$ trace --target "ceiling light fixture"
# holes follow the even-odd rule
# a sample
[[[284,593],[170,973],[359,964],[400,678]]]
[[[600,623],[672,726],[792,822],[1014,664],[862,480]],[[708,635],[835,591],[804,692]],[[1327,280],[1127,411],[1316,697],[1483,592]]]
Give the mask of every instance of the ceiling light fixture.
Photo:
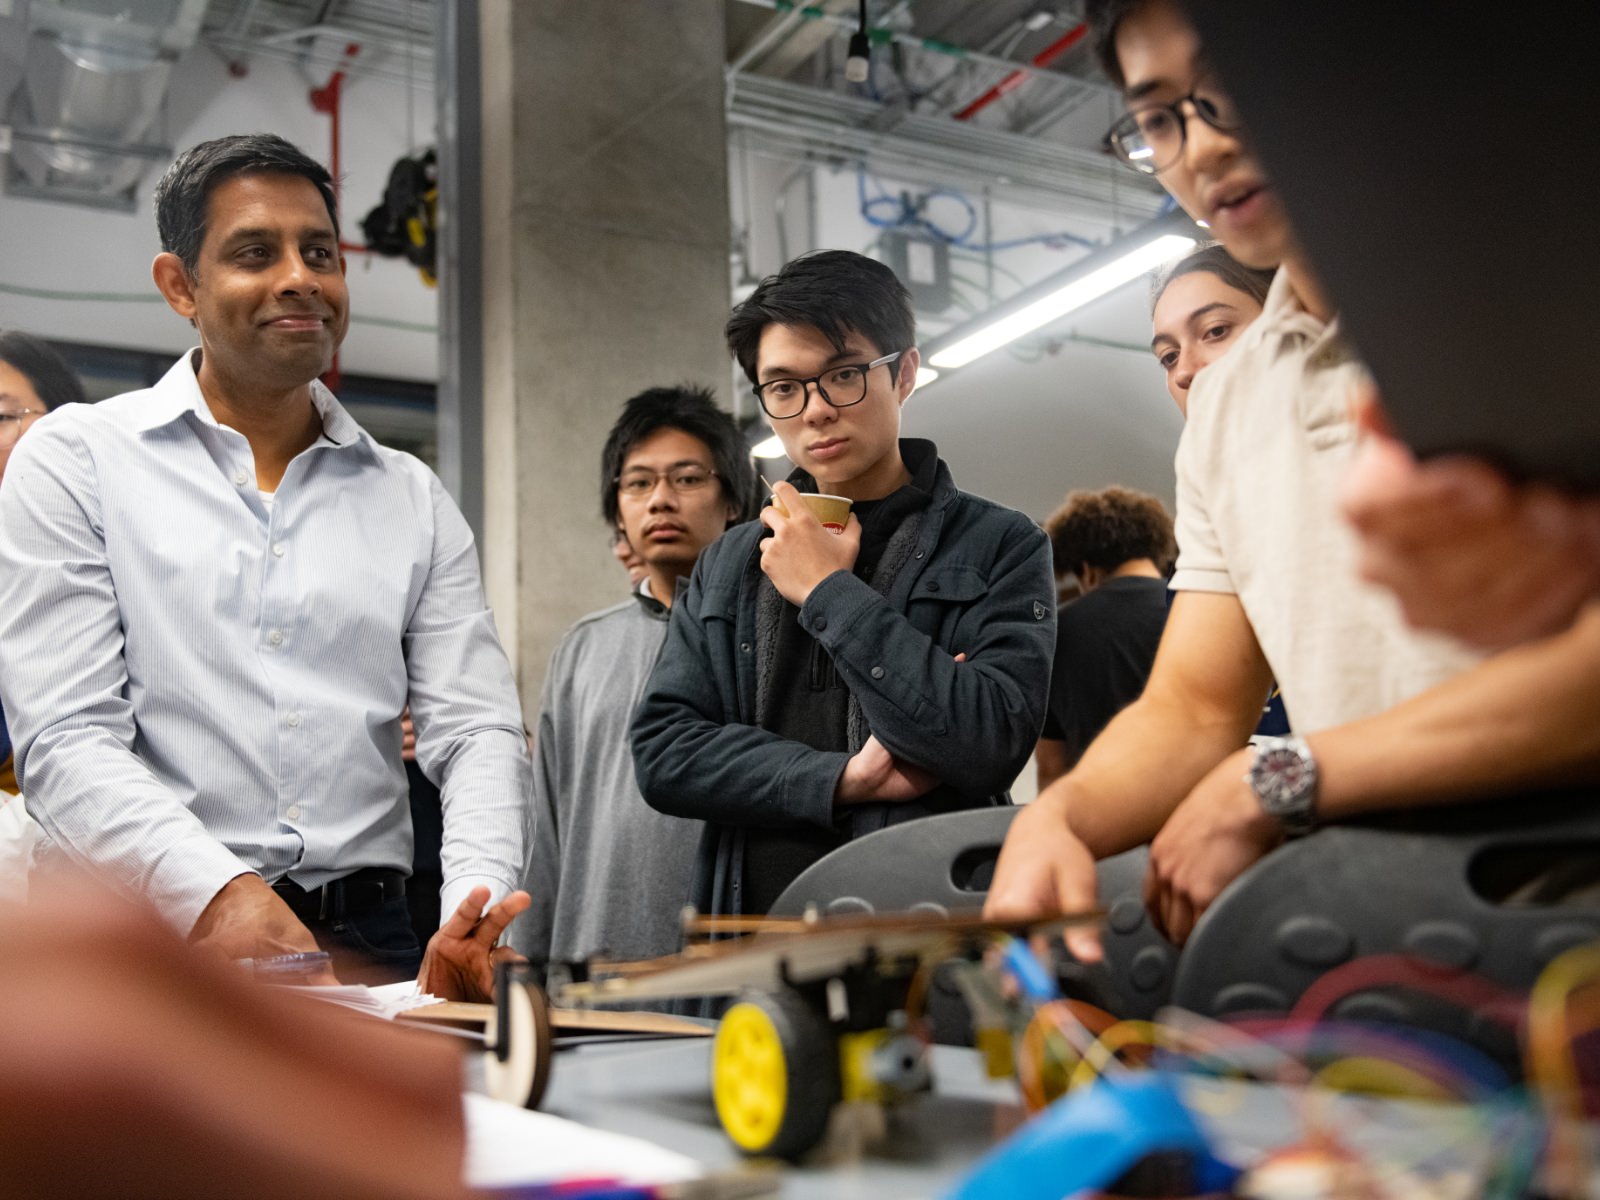
[[[1062,272],[1028,288],[996,308],[941,335],[924,348],[924,359],[935,368],[948,369],[961,367],[1103,297],[1194,246],[1198,239],[1194,224],[1179,210],[1146,224],[1125,237],[1086,256]]]
[[[861,0],[860,7],[859,28],[850,38],[848,46],[848,55],[845,70],[845,77],[850,83],[861,84],[868,80],[870,72],[870,40],[868,32],[867,9],[866,0]]]
[[[780,438],[774,434],[755,445],[751,452],[753,456],[760,459],[769,460],[787,458],[786,452]]]

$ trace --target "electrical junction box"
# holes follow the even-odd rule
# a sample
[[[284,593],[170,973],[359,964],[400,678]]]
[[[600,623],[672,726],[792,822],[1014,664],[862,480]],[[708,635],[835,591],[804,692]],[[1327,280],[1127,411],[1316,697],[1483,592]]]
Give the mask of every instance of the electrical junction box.
[[[881,238],[886,263],[908,288],[915,310],[927,314],[943,313],[952,303],[948,243],[944,240],[901,230],[887,230]]]

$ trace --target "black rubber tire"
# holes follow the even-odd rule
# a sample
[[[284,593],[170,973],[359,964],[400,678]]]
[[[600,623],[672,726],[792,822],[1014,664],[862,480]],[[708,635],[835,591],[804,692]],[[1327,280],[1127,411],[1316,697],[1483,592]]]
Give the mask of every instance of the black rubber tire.
[[[826,1016],[796,991],[788,988],[774,993],[748,993],[739,1002],[753,1004],[767,1015],[777,1033],[785,1068],[784,1108],[778,1129],[764,1146],[739,1146],[746,1155],[796,1159],[812,1149],[823,1139],[831,1113],[842,1097],[838,1042]]]

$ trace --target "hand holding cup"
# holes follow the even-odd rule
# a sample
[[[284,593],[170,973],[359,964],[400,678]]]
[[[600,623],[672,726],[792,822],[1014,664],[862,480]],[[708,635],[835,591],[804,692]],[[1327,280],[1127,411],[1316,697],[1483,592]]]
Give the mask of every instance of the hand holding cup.
[[[761,567],[782,596],[797,606],[803,605],[817,584],[834,572],[853,568],[860,546],[861,527],[858,519],[849,512],[850,501],[843,497],[802,494],[786,481],[773,485],[773,503],[763,510],[759,518],[773,533],[761,542]]]

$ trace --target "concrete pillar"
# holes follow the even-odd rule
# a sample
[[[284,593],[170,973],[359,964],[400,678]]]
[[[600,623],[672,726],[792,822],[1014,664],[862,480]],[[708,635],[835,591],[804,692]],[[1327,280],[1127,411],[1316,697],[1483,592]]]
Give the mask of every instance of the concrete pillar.
[[[623,400],[649,386],[695,380],[713,387],[731,408],[721,330],[729,309],[726,138],[723,112],[724,6],[695,0],[482,0],[480,11],[482,110],[484,301],[484,551],[486,583],[531,721],[551,651],[575,618],[623,598],[626,579],[609,553],[609,532],[599,517],[599,454]]]

